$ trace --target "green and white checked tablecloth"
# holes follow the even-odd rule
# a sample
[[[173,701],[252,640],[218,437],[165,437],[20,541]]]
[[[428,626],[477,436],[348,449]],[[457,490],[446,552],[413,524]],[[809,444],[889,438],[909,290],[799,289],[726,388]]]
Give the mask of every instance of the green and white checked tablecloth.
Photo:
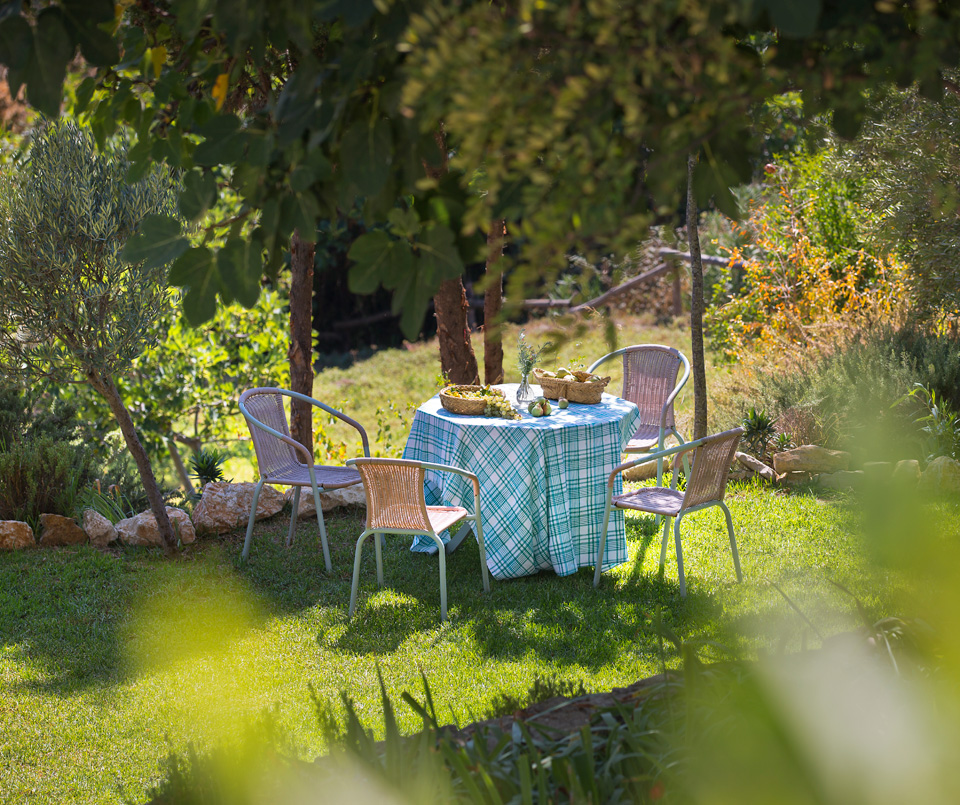
[[[522,406],[520,421],[460,415],[444,410],[437,395],[418,407],[404,451],[403,458],[458,466],[476,473],[479,479],[482,522],[489,570],[498,579],[517,578],[550,568],[563,577],[595,562],[605,506],[606,481],[610,471],[621,462],[622,449],[639,425],[639,412],[634,404],[606,393],[598,405],[571,404],[565,411],[554,405],[551,417],[534,418]],[[473,492],[470,480],[451,473],[427,472],[425,491],[428,505],[460,505],[472,510]],[[628,559],[623,512],[614,508],[603,563],[605,569],[621,564]],[[412,547],[414,551],[437,552],[431,541],[417,539]],[[516,393],[516,383],[500,386],[512,402]],[[617,476],[615,493],[621,492],[621,478]]]

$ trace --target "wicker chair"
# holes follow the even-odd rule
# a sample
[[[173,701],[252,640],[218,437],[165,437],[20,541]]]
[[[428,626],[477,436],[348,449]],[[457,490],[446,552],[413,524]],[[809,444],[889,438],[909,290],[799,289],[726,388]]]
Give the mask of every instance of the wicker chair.
[[[326,571],[333,571],[319,494],[324,491],[351,486],[362,482],[359,473],[351,468],[314,465],[311,451],[291,438],[282,398],[288,397],[309,403],[354,427],[360,433],[365,457],[369,455],[368,437],[362,426],[340,412],[308,396],[292,391],[270,387],[248,389],[240,396],[239,407],[247,422],[255,448],[260,476],[254,492],[242,555],[243,560],[248,559],[259,496],[264,483],[294,486],[293,508],[287,541],[289,547],[292,543],[298,514],[301,487],[310,487],[313,493]]]
[[[674,348],[658,345],[635,345],[620,349],[603,356],[591,365],[587,371],[593,372],[603,363],[617,356],[623,357],[623,386],[621,397],[637,405],[641,415],[641,423],[625,448],[626,453],[645,453],[655,449],[660,451],[664,450],[667,434],[672,433],[681,445],[684,440],[676,429],[673,404],[675,398],[686,382],[690,373],[690,365],[686,357]],[[657,486],[662,485],[663,469],[663,458],[657,459]],[[683,370],[682,377],[677,381],[681,366]]]
[[[480,515],[479,480],[475,474],[455,467],[410,460],[375,458],[348,459],[347,465],[356,467],[363,479],[367,503],[366,528],[357,541],[349,609],[349,617],[353,615],[356,605],[363,543],[370,535],[392,533],[427,536],[435,542],[439,550],[439,561],[441,620],[446,620],[447,610],[445,555],[449,546],[444,545],[438,534],[464,520],[460,531],[450,544],[456,546],[472,523],[479,547],[484,592],[489,592],[489,581]],[[425,502],[424,483],[426,470],[449,472],[459,474],[471,480],[474,488],[474,514],[461,507],[427,506]],[[383,586],[382,538],[374,540],[376,557],[378,586]]]
[[[723,500],[730,466],[744,429],[737,428],[722,433],[706,437],[620,465],[611,472],[608,479],[606,509],[595,569],[594,586],[599,586],[602,560],[612,506],[651,513],[665,518],[660,557],[660,574],[664,572],[670,516],[674,518],[674,531],[681,597],[686,595],[680,535],[680,522],[685,515],[713,506],[720,506],[724,512],[737,579],[743,581],[731,515]],[[686,451],[693,451],[693,461],[684,494],[676,490],[676,472],[670,488],[644,487],[634,492],[613,496],[614,480],[617,474],[632,466]]]

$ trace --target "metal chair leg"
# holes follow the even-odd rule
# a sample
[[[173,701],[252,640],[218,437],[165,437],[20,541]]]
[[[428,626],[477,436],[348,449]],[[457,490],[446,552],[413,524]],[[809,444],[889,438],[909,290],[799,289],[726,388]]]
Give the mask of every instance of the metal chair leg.
[[[326,532],[324,519],[319,491],[315,481],[312,485],[312,491],[316,508],[316,513],[322,549],[327,573],[332,571],[332,566]]]
[[[446,553],[441,538],[436,533],[429,533],[425,535],[433,539],[438,548],[439,560],[440,594],[441,602],[441,623],[447,619],[447,594],[446,583],[445,560]]]
[[[607,499],[605,507],[604,522],[598,546],[597,558],[595,564],[595,569],[593,585],[597,589],[599,585],[602,569],[602,564],[608,532],[609,523],[612,507],[612,493],[608,487]]]
[[[257,483],[254,490],[245,538],[241,559],[245,562],[248,558],[251,545],[257,507],[259,496],[265,480],[261,478]]]
[[[377,575],[378,586],[382,588],[384,584],[382,550],[382,545],[384,541],[384,536],[382,533],[375,535],[374,540]]]
[[[356,546],[354,566],[352,582],[350,603],[348,611],[348,617],[352,617],[355,611],[357,599],[359,576],[363,542],[373,532],[365,530],[358,539]]]
[[[685,597],[686,593],[680,534],[680,530],[681,514],[675,518],[674,526],[674,530],[679,580],[681,597]]]
[[[483,586],[484,593],[490,591],[489,573],[487,565],[486,554],[479,512],[477,507],[474,522],[474,529],[479,548]]]
[[[725,516],[730,542],[734,564],[738,582],[742,582],[742,577],[741,568],[731,515],[726,505],[721,500],[718,504],[723,510]]]
[[[664,517],[664,521],[661,545],[661,551],[659,565],[659,574],[662,579],[665,572],[665,567],[667,547],[667,543],[670,523],[669,518]]]
[[[293,506],[288,534],[286,543],[287,547],[292,547],[294,536],[298,515],[301,490],[301,486],[295,486],[292,504]]]

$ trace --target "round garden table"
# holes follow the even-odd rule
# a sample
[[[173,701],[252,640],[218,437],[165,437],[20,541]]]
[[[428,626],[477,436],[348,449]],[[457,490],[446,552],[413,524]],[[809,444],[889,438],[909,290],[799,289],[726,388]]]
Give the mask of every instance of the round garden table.
[[[573,404],[561,411],[554,402],[551,416],[535,418],[522,407],[520,420],[460,415],[443,409],[438,395],[418,407],[402,458],[457,466],[476,473],[480,483],[480,508],[489,570],[498,579],[517,578],[550,568],[562,576],[573,574],[581,567],[594,565],[603,520],[607,479],[611,470],[621,463],[622,450],[637,428],[640,416],[635,404],[605,393],[599,405]],[[456,474],[426,472],[425,492],[428,505],[473,506],[472,482]],[[628,560],[623,514],[614,509],[602,565],[606,570]],[[411,550],[433,553],[437,550],[432,541],[416,539]],[[518,384],[498,385],[513,402]],[[618,474],[614,493],[622,491]]]

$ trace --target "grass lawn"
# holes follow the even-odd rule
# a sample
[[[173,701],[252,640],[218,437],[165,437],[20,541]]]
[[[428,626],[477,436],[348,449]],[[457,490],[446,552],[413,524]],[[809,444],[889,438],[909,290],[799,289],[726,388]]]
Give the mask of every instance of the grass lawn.
[[[815,640],[812,629],[827,635],[857,626],[854,606],[828,579],[844,583],[877,615],[889,613],[905,587],[901,577],[875,568],[863,547],[858,510],[843,496],[829,500],[746,485],[733,487],[728,497],[738,531],[745,583],[736,585],[720,511],[690,517],[683,526],[689,597],[680,599],[672,558],[662,581],[655,575],[660,545],[650,517],[628,515],[631,562],[606,575],[596,591],[589,568],[564,579],[548,573],[521,580],[493,582],[491,594],[482,594],[477,546],[469,540],[448,563],[450,621],[441,626],[435,558],[409,553],[402,538],[389,539],[385,557],[386,589],[377,590],[371,549],[366,555],[357,618],[347,621],[352,549],[362,527],[360,510],[345,510],[328,519],[335,572],[325,574],[313,524],[301,524],[293,549],[284,548],[285,514],[258,525],[250,563],[238,566],[242,533],[200,543],[173,562],[146,548],[103,553],[87,548],[21,552],[0,557],[0,685],[0,800],[44,803],[140,801],[169,746],[181,751],[189,740],[205,745],[235,738],[257,715],[269,710],[305,758],[321,752],[310,688],[321,701],[337,702],[341,690],[354,698],[371,726],[380,725],[378,667],[392,696],[421,690],[420,673],[427,674],[439,710],[462,724],[485,714],[498,693],[522,698],[537,675],[580,681],[591,691],[626,684],[678,663],[676,655],[643,629],[647,617],[658,610],[684,640],[713,640],[743,654]],[[775,581],[811,621],[807,626],[767,581]],[[412,731],[419,722],[401,705],[401,726]],[[701,651],[709,659],[725,655],[710,644]]]
[[[650,517],[631,513],[627,517],[631,562],[605,575],[599,591],[592,588],[592,568],[562,579],[550,574],[492,584],[491,594],[482,594],[477,544],[467,541],[448,562],[450,621],[440,625],[436,558],[408,552],[402,538],[389,539],[385,557],[386,589],[376,590],[372,551],[368,545],[357,618],[346,619],[354,543],[362,528],[362,511],[348,509],[328,518],[335,572],[325,573],[313,522],[301,523],[294,548],[285,549],[286,513],[258,525],[250,563],[239,566],[242,532],[192,545],[174,562],[143,548],[101,553],[89,548],[31,551],[0,555],[0,801],[43,803],[141,801],[169,748],[181,751],[191,740],[205,746],[234,739],[267,711],[304,758],[322,752],[313,699],[337,704],[341,690],[354,699],[370,726],[380,727],[379,669],[395,701],[402,690],[421,693],[421,671],[429,680],[439,710],[461,724],[485,715],[500,694],[522,699],[537,676],[579,681],[591,692],[624,685],[679,663],[672,648],[644,629],[657,611],[683,640],[702,642],[701,655],[710,659],[797,647],[858,625],[854,603],[829,580],[848,586],[873,616],[914,612],[909,574],[884,570],[917,550],[874,563],[885,543],[861,536],[874,531],[870,512],[841,495],[818,497],[803,491],[783,492],[749,484],[732,486],[728,498],[737,529],[745,582],[736,585],[722,514],[716,509],[686,519],[683,528],[688,597],[681,600],[672,556],[663,581],[656,576],[660,542]],[[378,453],[400,454],[414,406],[434,393],[439,369],[435,343],[382,352],[345,370],[327,369],[316,380],[315,397],[344,408],[367,426]],[[690,350],[686,329],[655,329],[631,319],[620,326],[619,343],[656,342]],[[599,331],[575,340],[560,354],[563,365],[587,364],[607,350]],[[507,380],[516,380],[513,357],[517,328],[505,335]],[[692,385],[688,385],[678,407],[682,431],[692,415]],[[948,506],[942,513],[954,540],[960,531],[960,512]],[[547,324],[531,324],[526,337],[535,344],[548,340]],[[404,730],[417,728],[419,720],[402,704],[398,712]],[[897,534],[917,534],[915,521],[895,521]],[[227,473],[238,480],[251,470],[236,464]],[[329,433],[330,441],[347,440],[352,455],[353,436]],[[610,364],[614,391],[619,387],[619,368]]]

